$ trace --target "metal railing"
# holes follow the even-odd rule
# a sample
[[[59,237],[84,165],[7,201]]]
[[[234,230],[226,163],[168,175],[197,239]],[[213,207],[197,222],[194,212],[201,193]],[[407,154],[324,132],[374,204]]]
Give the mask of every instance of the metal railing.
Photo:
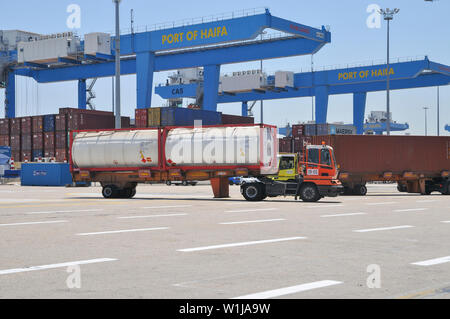
[[[179,27],[183,27],[198,24],[205,23],[214,22],[237,18],[252,16],[265,13],[267,8],[265,7],[257,7],[255,8],[245,9],[236,11],[217,14],[193,18],[189,18],[170,22],[166,22],[149,25],[137,26],[133,28],[133,32],[136,33],[154,31],[174,28]],[[131,34],[131,28],[124,28],[120,30],[120,35],[127,34]],[[115,35],[115,31],[107,31],[108,34]]]

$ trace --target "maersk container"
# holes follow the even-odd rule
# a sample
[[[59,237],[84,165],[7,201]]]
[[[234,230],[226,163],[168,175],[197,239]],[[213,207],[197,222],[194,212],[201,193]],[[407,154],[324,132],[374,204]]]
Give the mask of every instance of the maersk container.
[[[194,126],[196,120],[201,120],[203,125],[216,125],[221,124],[221,113],[213,111],[197,110],[190,109],[186,108],[180,108],[168,107],[166,108],[161,108],[161,126]]]
[[[155,166],[159,165],[158,139],[158,130],[134,130],[132,131],[113,131],[91,132],[81,132],[76,134],[72,147],[72,159],[75,166],[81,168],[110,167],[134,167]]]
[[[38,149],[40,150],[33,150],[32,153],[32,157],[33,161],[40,159],[38,158],[42,158],[44,157],[44,153],[43,149]]]

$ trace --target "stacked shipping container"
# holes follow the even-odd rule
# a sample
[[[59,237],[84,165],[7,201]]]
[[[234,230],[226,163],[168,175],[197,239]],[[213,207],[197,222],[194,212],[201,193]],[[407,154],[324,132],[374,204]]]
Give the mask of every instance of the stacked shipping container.
[[[201,120],[203,125],[215,125],[222,124],[222,115],[220,112],[201,110],[178,107],[162,107],[158,108],[136,109],[135,113],[136,123],[136,127],[140,128],[149,127],[172,126],[193,126],[195,120]]]
[[[37,161],[42,158],[54,158],[58,162],[65,162],[68,158],[68,150],[69,146],[68,135],[68,130],[101,129],[111,129],[115,127],[114,116],[112,112],[73,109],[71,108],[60,109],[60,114],[54,115],[48,115],[18,118],[12,119],[0,119],[0,146],[11,146],[11,150],[12,156],[16,162],[31,161]],[[122,117],[122,128],[130,128],[130,119],[127,117]]]

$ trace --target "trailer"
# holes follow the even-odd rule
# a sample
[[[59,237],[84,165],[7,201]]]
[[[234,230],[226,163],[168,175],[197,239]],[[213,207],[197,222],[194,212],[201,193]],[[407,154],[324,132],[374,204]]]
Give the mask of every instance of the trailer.
[[[135,196],[137,183],[166,183],[210,180],[215,198],[229,197],[229,178],[234,176],[251,177],[254,182],[245,182],[243,196],[248,200],[261,200],[268,196],[297,195],[309,201],[316,201],[325,196],[337,196],[340,184],[335,178],[335,161],[330,159],[329,171],[325,173],[322,169],[318,169],[320,162],[310,163],[310,173],[308,178],[300,177],[297,181],[282,183],[273,180],[269,177],[278,174],[278,157],[277,128],[271,125],[237,124],[227,125],[146,128],[142,129],[96,130],[70,131],[70,167],[74,182],[99,182],[102,186],[102,193],[105,198],[131,198]],[[307,199],[304,194],[310,194]]]
[[[313,144],[323,142],[333,147],[336,151],[336,159],[340,166],[339,179],[344,186],[345,194],[365,195],[367,192],[366,183],[374,181],[397,182],[399,192],[418,193],[425,195],[435,191],[448,195],[450,194],[450,137],[418,136],[382,136],[360,135],[332,135],[330,136],[315,136],[312,140]]]

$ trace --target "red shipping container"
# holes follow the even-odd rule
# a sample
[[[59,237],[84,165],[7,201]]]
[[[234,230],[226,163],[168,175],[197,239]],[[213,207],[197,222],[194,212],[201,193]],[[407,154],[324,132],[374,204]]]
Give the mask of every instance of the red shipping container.
[[[44,150],[44,157],[49,158],[54,158],[55,156],[55,150],[53,149],[51,150]]]
[[[60,149],[67,148],[68,146],[68,133],[64,131],[57,131],[56,134],[56,138],[55,145],[56,149]]]
[[[60,114],[55,116],[55,123],[56,131],[67,131],[67,115],[65,114]]]
[[[10,134],[13,135],[20,135],[21,133],[21,122],[20,118],[13,118],[15,119],[10,119]]]
[[[148,110],[146,109],[136,109],[135,112],[135,126],[138,128],[143,128],[147,127],[148,123]]]
[[[65,148],[61,148],[63,149],[56,149],[55,155],[56,159],[56,162],[63,162],[68,160],[68,150]]]
[[[33,136],[30,134],[23,134],[21,137],[21,147],[22,151],[31,151],[32,149],[32,144]]]
[[[0,146],[10,146],[10,142],[9,135],[0,135]]]
[[[9,135],[10,133],[10,120],[8,119],[0,119],[0,135]]]
[[[25,117],[21,118],[21,133],[24,134],[31,134],[32,132],[32,118],[30,117]]]
[[[292,136],[295,137],[299,137],[305,135],[305,126],[302,124],[295,124],[297,125],[292,125]]]
[[[32,133],[42,133],[43,131],[43,116],[33,116],[32,119]]]
[[[31,150],[29,151],[22,151],[21,156],[21,160],[22,162],[29,161],[27,162],[32,162],[33,158],[32,160],[32,154]]]
[[[21,136],[19,135],[11,135],[10,138],[10,142],[11,150],[12,152],[16,152],[20,153],[21,149]]]
[[[36,150],[43,149],[44,147],[44,137],[43,133],[34,133],[33,136],[33,149]]]

